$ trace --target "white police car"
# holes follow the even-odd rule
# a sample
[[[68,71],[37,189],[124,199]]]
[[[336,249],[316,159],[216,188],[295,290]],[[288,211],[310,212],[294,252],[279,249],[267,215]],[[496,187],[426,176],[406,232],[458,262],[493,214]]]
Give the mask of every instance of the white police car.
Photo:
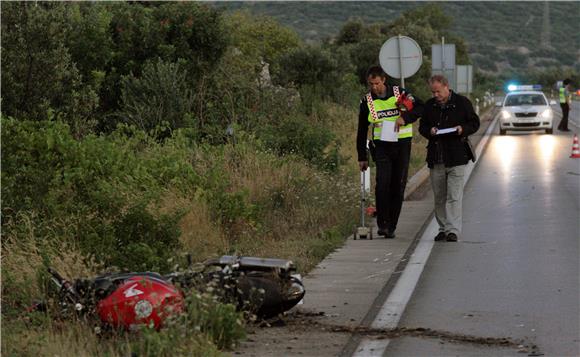
[[[496,106],[500,107],[499,115],[500,135],[505,135],[508,130],[514,131],[544,130],[548,134],[552,134],[553,130],[553,120],[554,114],[551,105],[558,104],[553,100],[549,102],[544,93],[540,90],[536,90],[539,86],[519,86],[517,87],[511,86],[507,88],[511,90],[501,102],[496,103]]]

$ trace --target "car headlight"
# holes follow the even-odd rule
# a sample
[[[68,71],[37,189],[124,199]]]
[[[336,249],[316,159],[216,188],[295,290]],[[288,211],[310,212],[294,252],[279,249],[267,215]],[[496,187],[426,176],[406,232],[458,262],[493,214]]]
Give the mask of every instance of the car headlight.
[[[511,116],[510,112],[506,110],[502,110],[501,113],[502,119],[506,120],[511,118]]]
[[[552,117],[552,111],[551,109],[547,109],[545,110],[541,113],[541,117],[547,119],[553,118]]]

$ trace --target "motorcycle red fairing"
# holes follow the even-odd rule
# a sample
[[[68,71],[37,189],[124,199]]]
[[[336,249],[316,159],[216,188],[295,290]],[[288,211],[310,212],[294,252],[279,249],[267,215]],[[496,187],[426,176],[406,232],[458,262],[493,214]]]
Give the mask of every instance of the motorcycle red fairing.
[[[150,276],[142,276],[136,275],[128,279],[120,285],[109,295],[98,302],[96,309],[101,321],[106,323],[116,328],[125,328],[133,330],[142,325],[153,327],[157,329],[161,328],[165,318],[183,312],[185,308],[183,293],[174,286],[166,281]]]

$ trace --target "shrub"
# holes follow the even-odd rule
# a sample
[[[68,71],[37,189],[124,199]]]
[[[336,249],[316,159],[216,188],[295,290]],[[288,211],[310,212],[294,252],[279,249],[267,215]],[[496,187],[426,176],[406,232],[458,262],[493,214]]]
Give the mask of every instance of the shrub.
[[[258,137],[264,141],[265,145],[273,150],[280,155],[300,155],[312,162],[318,162],[324,158],[324,150],[333,138],[333,133],[322,124],[309,122],[309,118],[303,115],[297,115],[288,118],[283,121],[277,121],[266,125],[258,129]]]
[[[314,46],[307,46],[299,48],[293,49],[281,57],[280,62],[282,70],[277,77],[282,84],[288,84],[292,83],[298,86],[311,85],[311,86],[332,83],[336,78],[337,68],[337,64],[335,60],[328,51]]]
[[[81,141],[74,140],[65,124],[57,122],[44,122],[40,123],[2,119],[2,136],[4,153],[2,161],[3,228],[18,212],[35,212],[39,223],[38,236],[74,239],[85,253],[94,256],[104,263],[125,268],[149,268],[166,269],[168,264],[163,262],[177,245],[179,235],[178,222],[183,213],[179,210],[161,213],[157,211],[159,203],[169,188],[188,192],[199,181],[187,160],[187,155],[182,143],[175,142],[165,145],[157,145],[143,133],[136,130],[128,130],[131,136],[119,132],[109,137],[89,136]],[[134,260],[127,258],[132,255]]]
[[[35,4],[29,3],[11,3],[2,6],[2,114],[33,120],[45,120],[51,117],[60,119],[69,123],[75,137],[81,137],[92,131],[97,122],[91,117],[98,105],[98,84],[85,82],[74,62],[66,45],[66,37],[71,29],[70,24],[71,8],[64,4],[50,3]]]
[[[123,76],[121,82],[122,89],[120,109],[118,115],[123,122],[134,125],[140,129],[149,132],[156,128],[166,125],[170,131],[183,127],[192,127],[193,123],[191,119],[194,104],[192,86],[187,80],[187,72],[177,63],[168,63],[159,59],[146,63],[141,76],[137,78],[133,75]]]
[[[339,33],[336,42],[339,45],[350,44],[359,42],[362,38],[363,32],[363,22],[359,18],[355,20],[351,20],[344,24]]]
[[[143,328],[140,338],[131,343],[131,352],[142,356],[220,356],[219,350],[234,348],[239,340],[245,337],[245,333],[242,313],[236,311],[235,305],[219,303],[213,295],[193,293],[186,298],[186,312],[167,323],[161,331],[148,328]]]

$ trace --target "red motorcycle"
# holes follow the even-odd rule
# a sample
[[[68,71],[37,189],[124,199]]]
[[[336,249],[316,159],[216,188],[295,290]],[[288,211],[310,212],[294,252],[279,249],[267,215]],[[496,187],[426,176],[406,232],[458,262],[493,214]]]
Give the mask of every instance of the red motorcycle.
[[[186,308],[185,297],[193,291],[212,291],[224,301],[236,304],[240,310],[248,311],[260,318],[269,318],[289,310],[300,302],[305,294],[305,290],[299,275],[295,274],[295,267],[291,261],[279,259],[227,256],[223,256],[218,259],[212,260],[194,266],[190,264],[187,270],[164,275],[152,272],[115,273],[102,275],[89,279],[77,279],[72,282],[65,279],[53,269],[48,268],[52,281],[57,288],[60,313],[64,316],[71,315],[97,316],[102,324],[109,327],[133,330],[145,325],[160,329],[167,318],[184,312]],[[44,305],[36,304],[35,309],[42,309]]]

